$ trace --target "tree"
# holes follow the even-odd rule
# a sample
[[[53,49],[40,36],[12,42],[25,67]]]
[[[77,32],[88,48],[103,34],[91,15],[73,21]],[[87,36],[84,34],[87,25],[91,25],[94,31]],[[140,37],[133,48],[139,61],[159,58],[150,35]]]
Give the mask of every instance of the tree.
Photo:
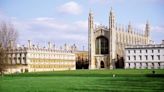
[[[6,63],[5,62],[7,58],[6,57],[5,49],[2,47],[2,44],[0,44],[0,72],[2,76],[4,71],[5,71],[6,67]]]
[[[13,45],[13,46],[16,45],[17,40],[18,36],[18,34],[13,25],[10,23],[2,21],[1,23],[0,21],[0,42],[2,45],[2,47],[7,48],[9,45],[9,43],[12,39]]]
[[[10,48],[14,47],[15,45],[16,47],[17,37],[18,39],[18,34],[14,27],[11,23],[2,21],[0,23],[0,72],[2,75],[5,70],[7,66],[7,62],[8,56],[7,58],[8,54],[7,56],[7,50],[9,46],[9,42],[10,44]],[[12,44],[10,43],[12,40]]]

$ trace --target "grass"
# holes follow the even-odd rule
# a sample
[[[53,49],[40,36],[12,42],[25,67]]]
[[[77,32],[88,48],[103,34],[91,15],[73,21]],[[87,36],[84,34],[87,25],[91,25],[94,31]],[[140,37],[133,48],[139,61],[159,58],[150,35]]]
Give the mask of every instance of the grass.
[[[68,71],[48,72],[27,73],[21,74],[11,75],[7,75],[3,77],[0,78],[0,92],[114,92],[160,92],[164,91],[164,70],[155,70],[156,74],[152,75],[152,70],[78,70],[74,71]],[[116,77],[112,77],[113,75],[114,73]]]

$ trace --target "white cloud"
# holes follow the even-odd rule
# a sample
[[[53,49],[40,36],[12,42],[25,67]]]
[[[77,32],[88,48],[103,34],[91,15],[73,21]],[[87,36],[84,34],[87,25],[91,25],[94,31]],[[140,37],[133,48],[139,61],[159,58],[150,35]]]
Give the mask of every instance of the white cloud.
[[[36,25],[40,25],[51,28],[61,30],[65,30],[69,28],[69,24],[63,23],[59,21],[55,20],[55,18],[43,17],[39,17],[34,19],[33,19],[32,23]]]
[[[161,39],[162,41],[164,38],[164,25],[150,25],[150,36],[153,41],[155,41],[155,43],[161,43]],[[135,28],[139,28],[140,32],[143,32],[144,34],[145,28],[146,25],[144,24],[140,24]]]
[[[87,30],[88,26],[88,21],[87,20],[85,21],[79,21],[75,22],[75,24],[78,28],[82,28],[83,30]]]
[[[158,26],[154,26],[150,29],[152,30],[151,33],[152,39],[157,43],[161,43],[161,40],[164,40],[164,25],[156,25]]]
[[[152,30],[155,32],[160,32],[164,34],[164,25],[162,26],[163,25],[159,26],[156,26],[152,27]]]
[[[89,2],[95,4],[93,3],[104,4],[108,4],[111,3],[109,4],[117,3],[121,3],[125,1],[123,0],[89,0]]]
[[[164,33],[164,25],[150,25],[150,28],[151,32],[157,32]],[[146,24],[140,24],[134,27],[137,28],[140,30],[146,31],[145,30]]]
[[[39,18],[35,18],[35,20],[40,21],[51,21],[56,20],[54,18],[46,17],[37,17]]]
[[[119,3],[123,3],[127,1],[129,0],[90,0],[89,1],[89,2],[95,4],[95,3],[102,4],[110,4]],[[139,0],[137,1],[144,3],[142,2],[149,3],[164,3],[164,0]],[[130,0],[128,1],[132,1]]]
[[[17,19],[13,19],[13,22],[18,31],[20,35],[19,34],[20,43],[22,44],[26,44],[27,40],[32,40],[34,42],[38,42],[34,44],[41,43],[39,44],[44,45],[46,41],[47,42],[49,41],[53,42],[56,42],[57,45],[61,44],[66,43],[74,44],[75,43],[79,45],[80,46],[85,45],[87,46],[87,26],[87,22],[86,20],[82,20],[71,22],[67,22],[54,19],[56,18],[44,17],[40,17],[36,18],[28,20],[20,21]]]
[[[26,30],[30,30],[32,26],[31,25],[30,23],[22,21],[18,21],[16,18],[12,20],[15,20],[11,22],[13,23],[15,28],[17,29],[17,28],[21,31]]]
[[[72,14],[77,15],[82,13],[82,7],[77,3],[73,1],[69,1],[71,2],[68,2],[58,7],[57,8],[59,12],[64,13]]]
[[[19,33],[20,38],[20,42],[25,42],[22,44],[26,44],[27,40],[32,40],[35,44],[40,43],[40,45],[44,45],[46,41],[47,42],[49,41],[53,42],[56,42],[57,47],[58,46],[65,43],[74,44],[74,43],[79,45],[79,47],[82,47],[84,45],[86,48],[87,46],[87,41],[88,25],[87,20],[81,20],[69,22],[62,21],[51,17],[40,17],[32,19],[21,21],[16,18],[13,18],[13,22]],[[151,36],[156,42],[160,42],[163,38],[164,32],[164,26],[160,25],[162,26],[151,26]],[[137,28],[143,31],[145,28],[145,24],[136,25],[138,26],[133,25],[135,29],[136,28]],[[96,24],[99,24],[97,21]]]

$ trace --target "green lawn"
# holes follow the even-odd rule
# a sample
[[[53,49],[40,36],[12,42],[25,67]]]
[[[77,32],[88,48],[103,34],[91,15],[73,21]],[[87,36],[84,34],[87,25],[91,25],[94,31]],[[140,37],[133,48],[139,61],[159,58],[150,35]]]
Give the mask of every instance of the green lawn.
[[[0,77],[0,92],[110,92],[114,91],[115,92],[119,91],[124,92],[139,92],[143,91],[148,92],[160,92],[164,91],[164,70],[155,70],[156,72],[153,76],[152,71],[153,70],[77,70],[75,71],[70,71],[50,72],[29,73],[28,73],[12,75],[7,75],[3,77]],[[113,75],[114,73],[116,77],[112,77]]]

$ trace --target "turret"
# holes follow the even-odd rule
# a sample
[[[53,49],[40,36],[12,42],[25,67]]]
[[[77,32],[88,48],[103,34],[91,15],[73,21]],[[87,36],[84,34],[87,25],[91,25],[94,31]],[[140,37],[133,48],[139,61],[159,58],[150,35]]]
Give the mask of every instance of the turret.
[[[108,64],[110,69],[113,69],[115,67],[114,63],[115,65],[116,53],[116,31],[115,27],[116,29],[115,24],[115,18],[114,13],[112,9],[112,7],[109,14],[109,38],[110,36],[109,43],[109,53],[110,51],[109,58],[110,56],[109,61],[108,63],[110,64]]]
[[[109,19],[109,28],[114,28],[115,26],[115,16],[113,11],[111,7],[110,13],[109,16],[110,14]]]
[[[90,9],[88,20],[88,26],[90,31],[92,31],[90,29],[92,29],[94,25],[94,20],[93,13]]]
[[[129,22],[128,28],[128,32],[131,33],[132,33],[132,29],[131,22]]]
[[[94,56],[95,52],[95,48],[94,35],[94,19],[93,12],[91,11],[89,12],[88,21],[88,48],[89,54],[88,55],[89,59],[88,57],[89,61],[90,69],[95,69],[95,61]]]
[[[145,29],[145,36],[148,37],[150,36],[150,25],[148,21],[147,21]]]

